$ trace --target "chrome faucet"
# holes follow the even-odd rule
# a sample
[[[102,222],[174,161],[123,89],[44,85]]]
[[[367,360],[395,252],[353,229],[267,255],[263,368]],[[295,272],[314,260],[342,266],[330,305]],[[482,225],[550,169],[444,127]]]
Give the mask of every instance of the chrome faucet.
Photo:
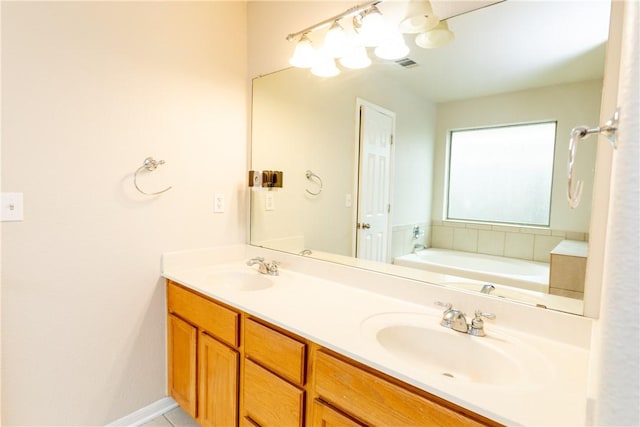
[[[494,289],[495,291],[495,287],[493,284],[487,283],[488,284],[484,284],[480,292],[486,294],[490,294]]]
[[[255,257],[250,259],[245,263],[249,266],[258,265],[258,271],[262,274],[266,274],[270,275],[275,276],[279,274],[278,269],[278,264],[275,260],[270,263],[265,261],[263,257]]]
[[[443,307],[445,307],[440,325],[454,330],[460,332],[467,333],[474,336],[485,336],[483,317],[494,320],[497,317],[491,313],[485,313],[480,310],[476,310],[474,319],[468,325],[465,314],[462,311],[452,308],[452,304],[437,301],[436,305]]]

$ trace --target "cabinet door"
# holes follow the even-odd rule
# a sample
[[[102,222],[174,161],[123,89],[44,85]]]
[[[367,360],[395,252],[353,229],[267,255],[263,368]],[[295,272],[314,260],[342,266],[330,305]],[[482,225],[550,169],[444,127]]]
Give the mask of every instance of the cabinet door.
[[[237,352],[201,331],[198,340],[199,345],[198,362],[199,368],[198,421],[202,427],[225,427],[237,425],[238,407],[238,392],[239,356]]]
[[[313,412],[310,427],[363,427],[366,426],[348,417],[344,414],[317,400],[315,400],[313,404]]]
[[[245,359],[244,366],[243,394],[244,398],[244,412],[243,425],[256,424],[263,427],[301,427],[304,401],[304,392],[296,387],[248,359]]]
[[[169,393],[189,415],[196,419],[196,371],[197,331],[195,327],[175,316],[169,314],[168,319],[168,383]]]

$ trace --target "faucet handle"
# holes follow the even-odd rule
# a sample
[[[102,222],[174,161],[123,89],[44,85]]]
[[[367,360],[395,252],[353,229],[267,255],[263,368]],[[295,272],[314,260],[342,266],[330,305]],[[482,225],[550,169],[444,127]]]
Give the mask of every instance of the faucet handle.
[[[483,317],[487,318],[492,320],[496,318],[495,314],[491,313],[482,312],[481,310],[476,310],[474,319],[472,319],[469,329],[468,333],[472,335],[481,337],[486,335],[484,331],[484,322],[482,318]]]
[[[445,311],[451,310],[452,308],[452,304],[447,302],[447,303],[439,301],[435,301],[434,304],[438,306],[446,308],[445,309]]]
[[[492,313],[483,312],[479,309],[475,311],[475,317],[474,319],[482,320],[481,317],[484,317],[488,319],[493,320],[496,318],[496,315]]]

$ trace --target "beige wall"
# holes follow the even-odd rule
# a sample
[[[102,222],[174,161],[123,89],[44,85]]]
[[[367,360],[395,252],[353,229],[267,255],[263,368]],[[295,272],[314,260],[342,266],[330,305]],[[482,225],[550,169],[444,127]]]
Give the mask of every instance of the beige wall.
[[[285,239],[289,242],[298,236],[304,236],[304,241],[298,240],[299,247],[287,248],[296,252],[305,248],[352,256],[353,220],[357,206],[355,185],[357,130],[357,99],[359,98],[394,112],[396,116],[396,133],[394,148],[392,207],[392,225],[401,225],[425,222],[430,212],[433,140],[435,112],[434,106],[384,75],[371,69],[346,72],[332,79],[321,79],[312,75],[309,70],[290,69],[254,80],[252,158],[253,169],[284,170],[284,187],[268,194],[275,199],[275,210],[265,210],[265,191],[252,193],[252,242],[275,247]],[[323,191],[317,196],[308,195],[305,190],[316,191],[320,187],[306,180],[305,170],[311,170],[323,179]],[[348,208],[345,201],[348,193],[352,198],[352,204]]]
[[[554,165],[551,208],[551,228],[557,230],[586,233],[589,228],[591,200],[593,185],[593,169],[595,162],[596,144],[580,144],[578,152],[579,159],[575,175],[584,181],[584,189],[581,204],[577,209],[571,209],[566,202],[566,170],[568,151],[567,146],[571,129],[580,124],[598,123],[602,88],[602,80],[590,81],[542,88],[453,102],[438,104],[437,115],[438,126],[436,135],[434,179],[434,197],[432,209],[432,218],[436,220],[443,218],[444,183],[448,131],[456,129],[541,121],[557,121],[556,146]]]
[[[25,221],[2,224],[2,376],[4,425],[103,425],[165,396],[165,342],[164,287],[160,275],[160,255],[165,251],[244,242],[246,217],[245,188],[247,91],[246,74],[246,4],[242,2],[2,2],[2,191],[24,192]],[[147,197],[135,192],[131,175],[147,155],[167,161],[156,173],[141,175],[140,184],[151,191],[173,184],[173,189],[160,197]],[[226,194],[226,213],[212,214],[214,191]]]

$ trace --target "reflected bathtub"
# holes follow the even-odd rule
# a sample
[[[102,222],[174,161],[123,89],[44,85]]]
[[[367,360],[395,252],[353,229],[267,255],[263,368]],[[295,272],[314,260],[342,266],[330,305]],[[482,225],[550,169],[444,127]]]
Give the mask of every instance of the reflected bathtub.
[[[545,263],[474,253],[435,248],[428,248],[414,253],[394,258],[393,264],[422,269],[424,270],[498,284],[506,285],[533,291],[548,293],[549,269],[549,264]]]

